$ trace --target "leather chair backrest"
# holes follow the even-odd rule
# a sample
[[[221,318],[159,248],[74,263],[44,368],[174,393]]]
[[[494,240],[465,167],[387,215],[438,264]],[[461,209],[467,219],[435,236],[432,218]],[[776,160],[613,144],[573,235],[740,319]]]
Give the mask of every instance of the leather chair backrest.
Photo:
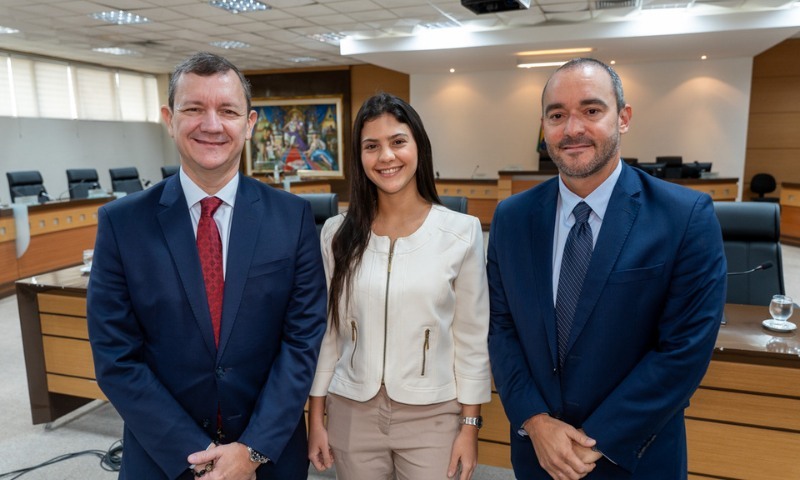
[[[89,190],[99,188],[98,175],[96,169],[90,168],[86,168],[84,169],[69,169],[66,171],[68,183],[69,195],[70,199],[80,199],[87,198]]]
[[[112,190],[115,192],[124,192],[128,194],[143,190],[138,171],[135,167],[124,167],[122,168],[114,168],[109,170],[112,186]]]
[[[315,193],[313,194],[298,194],[298,196],[305,199],[310,202],[318,234],[318,236],[326,220],[338,214],[338,194],[334,193]]]
[[[172,175],[178,173],[180,166],[178,165],[167,165],[161,167],[162,179],[165,179]]]
[[[24,196],[39,196],[43,193],[46,194],[46,190],[43,185],[43,180],[39,171],[34,170],[30,171],[25,171],[7,172],[6,174],[9,186],[10,196],[12,203],[17,197]]]
[[[468,201],[467,197],[461,196],[439,196],[440,202],[441,200],[443,206],[447,207],[448,209],[462,213],[467,213],[468,205]]]
[[[780,209],[778,204],[757,202],[715,202],[714,207],[720,223],[727,262],[728,272],[744,272],[767,262],[774,264],[771,268],[747,274],[728,276],[727,303],[758,305],[768,305],[773,295],[785,293],[780,236]]]

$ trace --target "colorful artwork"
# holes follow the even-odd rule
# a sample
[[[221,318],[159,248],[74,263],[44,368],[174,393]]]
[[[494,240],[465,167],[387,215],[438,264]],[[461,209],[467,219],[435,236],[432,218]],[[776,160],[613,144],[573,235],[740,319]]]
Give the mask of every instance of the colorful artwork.
[[[343,177],[342,156],[341,98],[320,98],[270,99],[253,99],[253,108],[258,114],[252,137],[246,149],[247,172],[272,172],[276,170],[287,175],[301,174],[310,176]]]

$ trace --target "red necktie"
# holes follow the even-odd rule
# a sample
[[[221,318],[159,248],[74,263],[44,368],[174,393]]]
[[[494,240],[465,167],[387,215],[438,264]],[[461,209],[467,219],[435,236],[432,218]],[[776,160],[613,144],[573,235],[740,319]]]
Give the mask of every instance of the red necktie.
[[[205,197],[201,202],[201,215],[197,230],[197,245],[205,286],[216,346],[218,346],[219,341],[224,285],[221,238],[213,215],[221,204],[222,200],[216,197]]]

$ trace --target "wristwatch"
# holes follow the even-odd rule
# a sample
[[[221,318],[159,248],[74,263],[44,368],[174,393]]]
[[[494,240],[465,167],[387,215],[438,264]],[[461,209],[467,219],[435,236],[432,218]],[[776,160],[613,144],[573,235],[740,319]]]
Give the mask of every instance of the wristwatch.
[[[460,422],[463,425],[469,425],[474,426],[478,429],[482,428],[483,419],[482,421],[482,416],[478,416],[476,417],[461,417]]]
[[[252,449],[252,448],[248,446],[247,449],[249,453],[249,458],[251,462],[262,464],[266,464],[270,462],[269,458]]]

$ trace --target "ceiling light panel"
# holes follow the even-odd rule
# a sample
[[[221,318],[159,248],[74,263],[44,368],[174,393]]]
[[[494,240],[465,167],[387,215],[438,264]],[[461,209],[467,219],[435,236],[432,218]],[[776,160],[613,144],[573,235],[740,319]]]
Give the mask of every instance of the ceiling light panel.
[[[264,11],[271,9],[269,6],[256,0],[210,0],[209,5],[220,8],[234,14]]]
[[[0,26],[0,34],[12,34],[17,33],[20,31],[19,30],[12,28],[8,27]]]
[[[209,45],[225,49],[239,49],[248,48],[251,46],[245,42],[237,41],[214,41],[209,43]]]
[[[149,23],[149,19],[134,13],[121,10],[117,10],[113,11],[108,11],[96,12],[89,15],[92,18],[113,24],[122,25],[131,25]]]
[[[92,50],[99,53],[103,53],[108,54],[122,56],[135,56],[140,54],[133,50],[123,48],[115,47],[101,47],[99,48],[93,48]]]

